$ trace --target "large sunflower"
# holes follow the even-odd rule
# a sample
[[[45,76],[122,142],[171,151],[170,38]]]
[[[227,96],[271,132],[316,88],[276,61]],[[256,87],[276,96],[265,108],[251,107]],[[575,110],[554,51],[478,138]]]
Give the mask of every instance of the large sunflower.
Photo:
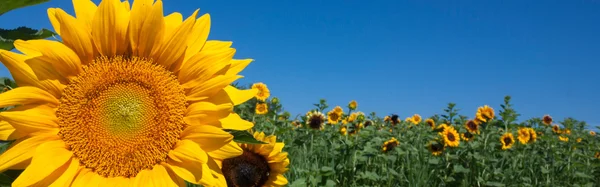
[[[267,136],[262,132],[255,132],[253,137],[268,144],[237,144],[240,146],[231,146],[230,149],[238,149],[244,153],[234,158],[218,159],[220,158],[215,159],[217,164],[222,168],[222,173],[218,174],[219,178],[224,178],[227,182],[227,186],[246,186],[261,187],[282,186],[286,185],[288,181],[283,174],[288,170],[289,161],[287,152],[282,152],[285,143],[280,142],[276,142],[276,136],[273,135]]]
[[[525,128],[521,127],[518,131],[518,139],[521,144],[527,144],[531,140],[531,136],[530,132],[528,128]]]
[[[514,144],[515,143],[513,134],[509,132],[507,132],[500,137],[500,141],[502,146],[502,150],[510,149]]]
[[[130,9],[129,3],[116,0],[104,0],[97,6],[90,0],[73,0],[76,18],[57,8],[47,9],[50,21],[63,42],[45,40],[15,41],[15,47],[24,54],[0,50],[0,61],[8,68],[19,87],[0,95],[0,107],[19,106],[11,110],[0,113],[3,140],[17,140],[9,149],[0,156],[0,171],[11,169],[25,169],[12,186],[71,186],[109,184],[121,186],[147,186],[153,183],[163,186],[185,186],[185,181],[207,186],[224,185],[226,181],[215,179],[220,168],[213,164],[213,157],[228,158],[242,154],[241,150],[231,149],[233,136],[221,129],[246,130],[254,125],[242,119],[232,111],[234,106],[246,101],[256,95],[257,89],[239,90],[229,85],[242,76],[236,75],[253,60],[233,60],[235,49],[230,48],[231,42],[207,41],[210,25],[210,18],[208,13],[196,19],[198,10],[183,21],[180,13],[176,13],[163,17],[162,1],[136,0]]]
[[[460,136],[456,130],[451,126],[444,128],[443,132],[441,132],[441,135],[443,139],[446,146],[454,147],[458,147],[460,143]]]

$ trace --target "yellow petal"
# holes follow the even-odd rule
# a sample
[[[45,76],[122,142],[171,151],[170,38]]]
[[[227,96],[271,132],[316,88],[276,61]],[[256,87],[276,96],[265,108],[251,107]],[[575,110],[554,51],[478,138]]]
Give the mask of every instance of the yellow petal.
[[[91,33],[86,29],[85,24],[81,22],[65,12],[61,9],[55,9],[55,15],[57,20],[60,25],[61,32],[61,36],[63,43],[73,50],[80,58],[82,64],[86,64],[91,63],[94,58],[94,51]]]
[[[0,118],[6,121],[16,129],[16,130],[30,133],[37,132],[52,132],[58,130],[58,120],[54,113],[53,108],[46,106],[42,105],[38,106],[33,106],[27,105],[25,106],[20,106],[5,112],[0,113]]]
[[[284,186],[287,184],[288,184],[288,180],[284,177],[286,176],[281,175],[277,175],[276,177],[275,175],[275,180],[273,182],[275,185]]]
[[[38,79],[33,71],[24,61],[28,59],[26,56],[3,50],[0,49],[0,60],[10,72],[16,83],[20,86],[34,86],[46,90],[52,94],[56,97],[60,97],[62,90],[58,81],[52,80],[40,81]]]
[[[210,170],[206,164],[199,163],[195,162],[180,162],[169,160],[164,165],[179,177],[185,180],[194,184],[201,184],[206,186],[210,186],[214,183],[214,179],[211,174]]]
[[[122,55],[128,48],[127,31],[129,20],[129,15],[125,7],[121,5],[119,0],[103,0],[99,5],[92,22],[92,38],[96,48],[101,55],[109,56]]]
[[[173,14],[168,15],[163,19],[165,23],[165,40],[171,37],[176,28],[180,26],[181,25],[183,21],[183,17],[180,13],[176,12],[172,13]]]
[[[68,84],[69,81],[68,81],[67,77],[57,71],[52,64],[47,62],[48,61],[44,61],[44,57],[33,57],[35,58],[30,58],[24,61],[31,68],[35,75],[40,81],[48,80],[56,80],[63,84]]]
[[[222,165],[221,161],[216,160],[209,157],[209,161],[207,165],[211,171],[212,175],[216,178],[215,183],[216,181],[215,186],[222,187],[227,187],[226,178],[225,180],[223,173],[222,175],[221,166]]]
[[[79,186],[83,187],[96,186],[102,186],[106,180],[101,176],[95,173],[89,169],[81,169],[77,176],[75,178],[72,184],[72,186]]]
[[[259,91],[258,89],[254,89],[240,90],[234,87],[234,86],[229,85],[225,87],[224,90],[226,92],[230,99],[233,103],[233,105],[238,105],[247,101],[251,99],[256,96],[256,95]]]
[[[211,20],[209,14],[204,14],[204,15],[197,19],[191,31],[191,33],[188,42],[188,47],[186,50],[184,61],[186,61],[192,56],[200,51],[206,42],[207,39],[210,31]]]
[[[189,88],[194,85],[207,80],[211,78],[218,72],[225,68],[229,67],[229,62],[233,57],[235,53],[235,49],[228,49],[222,50],[202,51],[193,56],[187,61],[182,65],[182,69],[179,73],[179,80],[183,84],[185,88]]]
[[[131,186],[133,182],[133,179],[129,178],[121,177],[109,177],[111,178],[106,178],[106,182],[104,185],[113,187],[114,186],[121,186],[125,187],[127,186]]]
[[[171,67],[172,64],[181,59],[182,55],[184,55],[187,46],[181,44],[187,44],[187,41],[190,34],[190,31],[194,25],[196,17],[198,10],[196,10],[189,18],[185,20],[183,24],[176,28],[172,35],[165,35],[171,39],[166,40],[161,46],[160,50],[153,52],[152,56],[153,56],[157,64],[162,65],[167,68]]]
[[[39,145],[35,150],[31,163],[19,176],[12,184],[14,186],[29,186],[34,184],[43,179],[47,176],[51,174],[57,169],[62,166],[70,160],[72,156],[72,152],[66,149],[65,143],[61,140],[55,140],[53,141],[49,141]]]
[[[186,116],[203,115],[201,114],[209,115],[217,113],[228,113],[232,111],[233,109],[233,105],[226,103],[227,104],[216,105],[212,103],[208,102],[195,102],[197,103],[193,103],[188,106]],[[189,124],[192,125],[194,124]]]
[[[253,123],[245,120],[241,118],[238,114],[234,113],[230,113],[228,117],[219,120],[220,123],[222,128],[224,129],[241,130],[246,130],[251,128],[255,125]]]
[[[61,35],[60,28],[60,24],[56,17],[56,12],[57,8],[49,8],[47,11],[48,16],[51,23],[55,31],[58,35]]]
[[[195,85],[189,85],[190,89],[186,90],[187,98],[188,101],[202,100],[207,98],[215,94],[236,80],[243,77],[238,75],[232,76],[223,75],[219,75],[202,83],[198,83]]]
[[[232,43],[231,41],[225,41],[209,40],[211,41],[207,41],[202,49],[202,51],[217,50],[222,50],[227,49],[231,47]]]
[[[11,167],[12,166],[19,164],[29,159],[31,159],[34,154],[36,149],[39,145],[48,141],[57,140],[60,138],[54,134],[40,134],[28,138],[19,140],[13,143],[10,148],[5,151],[4,153],[0,154],[0,171],[2,172]]]
[[[0,121],[0,140],[12,140],[24,137],[24,136],[28,134],[22,131],[16,131],[16,129],[6,121]]]
[[[226,74],[231,75],[238,74],[250,64],[250,63],[254,61],[252,59],[248,59],[240,60],[235,59],[231,60],[231,65],[229,68],[229,69]]]
[[[180,162],[192,161],[204,164],[207,162],[207,155],[205,151],[195,142],[191,140],[186,138],[182,138],[182,140],[178,142],[173,150],[169,151],[168,156],[175,161]]]
[[[239,156],[243,154],[243,151],[241,147],[236,142],[232,141],[226,145],[216,150],[208,152],[208,154],[210,157],[220,161],[222,161],[226,159],[235,157]],[[221,162],[217,162],[219,167],[222,167]]]
[[[34,87],[27,86],[23,87],[19,87],[0,94],[0,108],[11,106],[33,104],[45,104],[49,106],[58,106],[59,101],[53,96],[49,93],[41,89]]]
[[[233,140],[233,136],[217,127],[206,125],[198,125],[194,126],[190,126],[185,129],[181,134],[181,140],[189,140],[194,142],[198,145],[205,151],[212,151],[220,148],[224,146]]]
[[[79,173],[81,169],[81,167],[78,159],[74,158],[73,157],[69,163],[68,161],[68,167],[63,174],[59,177],[50,185],[48,186],[53,187],[57,187],[70,186],[73,181],[75,178]]]
[[[92,21],[94,16],[97,9],[97,6],[90,0],[74,0],[72,1],[76,17],[79,20],[86,25],[88,29],[92,29]]]
[[[54,67],[54,69],[60,73],[65,77],[72,77],[78,75],[82,71],[81,62],[77,54],[68,47],[61,43],[56,41],[46,40],[30,40],[26,41],[20,40],[16,40],[14,43],[15,47],[20,51],[26,54],[32,54],[39,53],[44,55],[37,58],[50,64]]]
[[[169,173],[165,167],[161,165],[155,165],[151,171],[144,170],[138,174],[135,179],[134,184],[133,186],[156,187],[174,187],[179,186],[178,181],[178,180],[172,178],[169,174]]]
[[[162,1],[158,1],[152,6],[152,0],[144,0],[136,1],[135,0],[131,14],[129,30],[130,35],[129,39],[133,50],[133,54],[142,57],[150,57],[151,52],[154,50],[158,50],[162,42],[163,34],[165,30],[165,21],[163,18],[163,10]]]

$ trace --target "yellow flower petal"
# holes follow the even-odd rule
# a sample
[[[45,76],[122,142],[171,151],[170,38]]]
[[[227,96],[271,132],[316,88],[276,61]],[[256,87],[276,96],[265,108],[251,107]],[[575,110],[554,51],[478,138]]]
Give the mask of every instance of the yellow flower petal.
[[[26,41],[20,40],[16,40],[14,43],[15,47],[20,51],[28,55],[34,55],[39,53],[44,56],[36,57],[40,60],[52,65],[56,71],[65,77],[74,77],[82,71],[81,62],[77,54],[68,47],[61,43],[56,41],[46,40],[30,40]]]
[[[56,16],[57,8],[49,8],[47,11],[48,16],[51,23],[55,31],[58,35],[62,35],[60,31],[61,30],[60,26],[60,22],[57,20]]]
[[[166,35],[166,37],[170,37],[170,39],[166,40],[158,51],[153,52],[152,56],[154,57],[156,63],[162,65],[168,69],[174,63],[178,60],[182,60],[181,58],[184,54],[187,46],[185,45],[191,30],[195,23],[196,17],[198,10],[196,10],[189,18],[185,20],[183,24],[176,28],[172,35]]]
[[[74,158],[72,158],[67,167],[69,167],[50,185],[48,186],[53,187],[57,187],[70,186],[70,185],[79,173],[81,169],[81,167],[78,159]]]
[[[22,87],[27,86],[34,86],[42,89],[47,91],[56,97],[60,97],[62,90],[61,85],[58,81],[54,80],[50,80],[40,81],[36,76],[34,72],[24,61],[28,59],[26,56],[3,50],[0,50],[0,60],[11,73],[15,81],[18,85]]]
[[[238,114],[234,113],[230,113],[226,118],[223,118],[219,120],[220,123],[222,128],[224,129],[241,130],[246,130],[251,128],[255,125],[253,123],[245,120],[241,118]]]
[[[36,149],[39,145],[48,141],[54,140],[58,140],[60,138],[56,135],[52,134],[42,134],[34,136],[25,139],[21,139],[13,143],[10,148],[0,155],[0,171],[2,172],[11,167],[32,158],[34,155]]]
[[[55,9],[55,15],[57,22],[60,24],[59,29],[61,29],[60,34],[64,44],[73,50],[80,58],[81,62],[85,65],[92,62],[94,58],[94,51],[91,33],[85,29],[85,25],[70,15],[65,12],[61,9]]]
[[[180,186],[175,182],[178,180],[173,180],[172,178],[165,167],[161,165],[157,165],[151,170],[153,171],[148,172],[147,177],[144,181],[139,181],[137,177],[136,178],[136,182],[134,186],[155,187],[173,187]]]
[[[99,5],[92,22],[92,27],[93,33],[92,37],[97,51],[102,55],[109,56],[122,55],[128,48],[127,31],[129,20],[129,15],[125,7],[121,5],[119,0],[103,0]]]
[[[231,47],[232,43],[231,41],[222,41],[214,40],[211,40],[207,41],[202,49],[202,51],[218,50],[222,50],[227,49]]]
[[[164,17],[165,27],[165,35],[164,40],[160,40],[163,41],[164,41],[170,37],[171,37],[176,28],[180,26],[182,24],[183,20],[183,16],[179,12],[175,12],[173,13],[168,15]]]
[[[233,105],[229,104],[226,104],[216,105],[212,103],[208,102],[196,102],[188,106],[186,116],[203,115],[201,114],[208,115],[209,115],[217,113],[230,113],[233,109]],[[191,124],[189,125],[193,125],[195,124]]]
[[[184,130],[181,134],[181,138],[183,141],[187,140],[195,142],[195,144],[200,146],[204,151],[212,151],[220,148],[224,146],[233,140],[233,136],[217,127],[206,125],[199,125],[195,126],[190,126]],[[206,161],[202,162],[206,164]]]
[[[27,105],[25,106],[20,106],[5,112],[0,113],[0,118],[6,121],[13,126],[16,130],[30,133],[42,131],[45,132],[52,132],[58,130],[58,120],[54,114],[53,108],[41,105],[42,106],[33,106]]]
[[[288,184],[288,180],[284,177],[286,176],[280,175],[276,175],[275,180],[274,179],[273,184],[281,186],[286,186],[284,185]]]
[[[243,103],[253,98],[257,94],[259,90],[258,89],[254,89],[240,90],[236,88],[233,86],[229,85],[224,88],[224,90],[227,94],[230,99],[233,103],[233,105],[238,105]]]
[[[202,149],[200,145],[193,141],[192,139],[182,138],[182,140],[178,142],[173,150],[169,151],[168,155],[171,159],[175,161],[180,162],[192,161],[204,164],[208,163],[207,162],[207,156],[206,152]]]
[[[92,29],[92,21],[97,9],[97,6],[90,0],[73,0],[73,5],[75,14],[78,20],[79,20],[83,23],[85,23],[88,29]]]
[[[104,184],[106,180],[101,176],[95,173],[89,169],[81,169],[77,176],[75,178],[72,184],[72,186],[82,187],[93,186],[101,186],[101,184]]]
[[[6,121],[0,121],[0,140],[12,140],[24,137],[27,133],[20,131],[16,131],[16,129]]]
[[[52,107],[58,106],[59,102],[56,98],[49,93],[41,89],[34,87],[27,86],[25,87],[19,87],[0,94],[0,108],[10,106],[23,105],[34,104],[38,103],[39,104],[45,104],[49,106],[54,106]]]
[[[215,94],[236,80],[243,77],[238,75],[234,76],[219,75],[211,79],[193,86],[192,85],[190,89],[186,90],[187,96],[188,101],[192,101],[205,99]]]
[[[234,59],[230,61],[231,65],[229,68],[229,69],[226,74],[231,75],[238,74],[250,64],[250,63],[254,61],[252,59],[248,59],[240,60]]]
[[[35,150],[31,163],[19,176],[12,184],[14,186],[29,186],[34,184],[43,179],[57,169],[62,166],[70,160],[72,156],[72,152],[67,150],[65,143],[61,140],[54,140],[39,145]]]
[[[206,186],[211,186],[215,182],[213,177],[207,164],[195,163],[181,162],[177,162],[172,160],[168,160],[167,164],[164,165],[173,172],[179,177],[189,182],[196,184],[200,184]]]
[[[229,62],[233,57],[235,53],[235,49],[226,49],[217,51],[213,50],[211,51],[207,51],[203,50],[192,57],[181,66],[186,71],[179,71],[179,79],[185,88],[190,88],[213,77],[216,73],[222,70],[227,67]]]
[[[215,186],[220,187],[227,187],[226,179],[225,179],[223,174],[221,170],[221,162],[211,158],[209,158],[208,166],[210,170],[212,175],[216,178],[215,181]]]
[[[219,161],[223,161],[224,159],[231,158],[239,156],[243,154],[243,151],[241,147],[236,142],[232,141],[227,144],[216,150],[208,152],[208,154],[210,157],[215,159]],[[222,167],[221,162],[217,162],[219,168]]]
[[[210,31],[211,22],[210,15],[208,14],[204,14],[204,15],[197,19],[191,31],[190,36],[188,39],[188,46],[186,50],[185,55],[184,61],[186,61],[192,56],[200,51],[206,42],[207,39]]]
[[[165,28],[165,21],[163,18],[163,10],[162,1],[158,1],[152,6],[152,0],[134,1],[129,28],[129,38],[132,48],[133,54],[142,57],[149,57],[153,50],[158,50],[159,46],[161,45]]]

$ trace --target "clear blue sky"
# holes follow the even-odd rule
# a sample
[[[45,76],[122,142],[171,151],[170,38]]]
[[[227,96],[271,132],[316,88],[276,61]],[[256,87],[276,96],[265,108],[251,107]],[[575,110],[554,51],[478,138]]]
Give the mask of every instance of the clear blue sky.
[[[367,112],[376,111],[379,116],[395,112],[403,118],[416,113],[425,117],[441,112],[448,102],[456,102],[464,115],[473,116],[478,106],[488,104],[498,111],[505,95],[512,95],[515,109],[522,114],[522,119],[550,114],[557,120],[570,116],[593,125],[600,125],[597,108],[600,103],[600,77],[598,73],[600,56],[600,2],[588,0],[570,1],[502,1],[495,0],[479,1],[343,1],[339,0],[317,1],[218,1],[168,0],[164,2],[166,14],[176,11],[187,17],[198,7],[201,13],[210,13],[212,18],[211,39],[230,40],[237,49],[236,58],[253,58],[257,60],[241,73],[245,76],[241,83],[265,82],[271,90],[272,95],[280,98],[286,109],[294,114],[303,114],[322,98],[326,98],[331,106],[339,105],[344,106],[352,99],[358,100],[360,110]],[[50,28],[45,9],[58,6],[72,14],[72,7],[69,0],[51,0],[51,2],[10,12],[0,17],[0,27],[7,28],[24,25],[36,28]],[[2,66],[0,76],[9,76],[7,70]]]

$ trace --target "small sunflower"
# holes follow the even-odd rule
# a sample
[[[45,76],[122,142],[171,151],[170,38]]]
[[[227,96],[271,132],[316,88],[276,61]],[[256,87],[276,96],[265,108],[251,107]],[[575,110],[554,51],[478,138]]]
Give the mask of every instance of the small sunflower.
[[[269,113],[268,112],[268,107],[266,103],[257,103],[255,107],[255,113],[260,115],[265,114]]]
[[[283,147],[285,146],[283,142],[277,142],[274,135],[267,136],[262,132],[254,132],[254,138],[268,144],[244,144],[230,145],[229,149],[240,149],[244,153],[236,157],[222,160],[216,159],[216,164],[221,166],[222,175],[217,176],[225,178],[228,186],[265,186],[269,187],[276,186],[284,186],[288,184],[288,181],[283,174],[288,171],[289,160],[287,152],[282,152]]]
[[[479,126],[475,121],[476,120],[468,120],[465,124],[466,129],[471,133],[475,134],[479,134],[480,133]]]
[[[520,128],[518,131],[518,139],[521,144],[527,144],[530,140],[531,137],[529,129],[525,128]]]
[[[532,142],[536,142],[537,138],[537,134],[535,130],[532,128],[527,128],[529,132],[530,136],[530,140],[528,141]]]
[[[461,134],[461,138],[465,141],[468,141],[466,142],[473,140],[474,136],[473,134],[469,132],[466,132]]]
[[[366,118],[365,114],[362,112],[358,111],[357,113],[356,111],[357,116],[356,120],[360,121],[364,121]]]
[[[600,159],[600,152],[596,152],[594,156],[595,158]]]
[[[385,154],[386,153],[392,150],[397,146],[399,145],[399,141],[396,138],[392,137],[392,138],[383,143],[382,150]]]
[[[400,123],[400,120],[398,115],[394,114],[390,117],[390,120],[392,124],[392,125],[396,125],[396,124]]]
[[[345,125],[341,125],[340,128],[339,132],[343,135],[347,135],[348,134],[347,131],[347,127]]]
[[[433,156],[438,156],[442,154],[445,148],[443,144],[439,142],[435,141],[431,141],[433,142],[428,143],[427,147],[430,152],[431,152]]]
[[[359,114],[354,112],[352,113],[347,117],[347,121],[350,122],[355,122],[353,121],[357,120],[358,115]]]
[[[507,132],[500,137],[500,141],[502,145],[502,150],[506,150],[511,148],[514,144],[515,143],[513,134],[509,132]]]
[[[484,107],[479,107],[477,112],[476,115],[476,119],[482,122],[488,122],[488,120],[493,119],[495,114],[493,108],[492,108],[487,105],[482,106]]]
[[[341,117],[343,113],[343,111],[342,107],[338,106],[337,106],[331,111],[336,113]]]
[[[549,115],[545,115],[542,120],[543,124],[548,125],[549,125],[553,122],[553,118]]]
[[[595,136],[596,134],[596,132],[595,131],[591,131],[588,133],[592,136]]]
[[[440,125],[435,128],[435,131],[442,132],[447,128],[452,126],[448,126],[448,125],[444,123]]]
[[[432,128],[433,130],[436,126],[435,121],[432,119],[429,119],[425,120],[426,124]]]
[[[580,143],[582,140],[582,138],[577,138],[576,141],[578,143]]]
[[[389,116],[385,116],[383,120],[385,121],[383,122],[390,122],[391,121],[391,117]]]
[[[458,147],[460,143],[460,136],[456,130],[452,127],[451,126],[446,128],[445,128],[443,132],[441,134],[443,139],[446,146],[454,147]]]
[[[292,121],[291,123],[294,128],[297,128],[302,126],[302,123],[301,122],[296,120],[297,121]]]
[[[306,119],[307,119],[306,123],[308,127],[312,128],[313,129],[320,130],[324,128],[324,123],[326,119],[325,120],[325,115],[319,111],[312,111],[314,112],[309,112]]]
[[[406,120],[404,121],[409,122],[414,124],[413,120],[412,122],[412,117],[408,117],[404,119]]]
[[[569,129],[565,129],[564,132],[565,134],[570,135],[571,134],[571,130]]]
[[[411,122],[416,125],[417,124],[419,124],[422,120],[421,116],[417,114],[414,114],[411,118]]]
[[[561,134],[561,131],[559,126],[555,124],[554,126],[553,124],[552,131],[557,134]]]
[[[364,123],[364,128],[369,127],[367,126],[372,126],[374,124],[373,121],[369,120],[366,120]]]
[[[252,85],[252,88],[255,89],[259,90],[255,97],[259,100],[261,101],[265,101],[270,95],[270,92],[268,88],[267,89],[267,85],[261,82],[260,82]]]
[[[560,136],[558,137],[560,141],[567,142],[569,141],[569,137],[565,136]]]
[[[329,124],[337,124],[340,120],[342,116],[341,115],[341,114],[333,110],[327,113],[327,119]]]
[[[356,134],[362,129],[362,125],[360,124],[354,123],[350,123],[350,127],[348,131],[348,134],[352,135]]]
[[[348,104],[348,108],[351,110],[355,110],[357,107],[357,102],[354,100],[353,100]]]

